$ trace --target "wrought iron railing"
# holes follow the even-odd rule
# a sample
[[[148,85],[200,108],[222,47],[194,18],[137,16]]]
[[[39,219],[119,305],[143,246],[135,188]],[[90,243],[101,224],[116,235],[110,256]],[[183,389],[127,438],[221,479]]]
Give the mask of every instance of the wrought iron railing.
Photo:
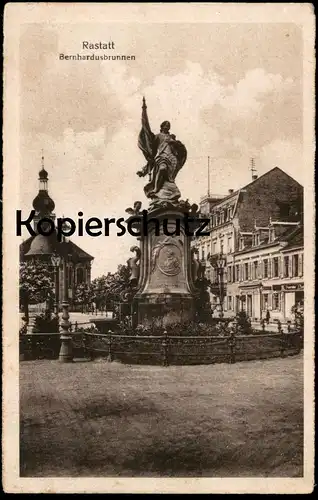
[[[166,366],[173,364],[203,364],[223,362],[232,364],[237,362],[275,357],[284,357],[300,353],[303,347],[303,336],[300,331],[294,330],[289,326],[285,332],[279,323],[277,333],[260,331],[247,335],[239,333],[236,327],[228,328],[225,335],[224,330],[219,334],[200,336],[177,336],[169,334],[165,331],[162,335],[122,335],[111,331],[107,334],[96,333],[93,328],[89,331],[79,331],[73,327],[73,349],[75,358],[84,358],[92,360],[102,356],[110,361],[117,361],[130,363],[159,364]],[[60,345],[59,334],[43,334],[36,334],[24,335],[20,341],[20,353],[27,359],[57,358]]]

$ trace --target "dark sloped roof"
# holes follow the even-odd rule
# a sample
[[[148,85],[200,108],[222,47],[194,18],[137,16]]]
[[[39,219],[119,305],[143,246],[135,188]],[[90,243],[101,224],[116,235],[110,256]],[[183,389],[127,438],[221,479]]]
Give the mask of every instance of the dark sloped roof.
[[[95,258],[83,250],[81,248],[71,241],[69,241],[68,246],[68,253],[73,259],[86,260],[91,260]],[[32,236],[20,244],[20,260],[24,260],[24,256],[29,250],[33,241],[38,236]],[[49,238],[52,249],[53,254],[53,251],[62,256],[63,252],[62,247],[57,240],[55,235],[53,233],[52,237],[48,236],[44,236],[43,238]]]
[[[284,247],[284,250],[289,249],[293,247],[303,246],[304,242],[303,225],[299,225],[284,236],[283,240],[287,242],[287,246]]]

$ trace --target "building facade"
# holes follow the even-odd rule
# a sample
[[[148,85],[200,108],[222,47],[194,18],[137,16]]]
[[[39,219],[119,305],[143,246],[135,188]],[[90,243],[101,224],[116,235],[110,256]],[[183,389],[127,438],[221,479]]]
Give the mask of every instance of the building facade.
[[[38,234],[37,225],[40,219],[46,218],[55,221],[56,217],[54,213],[55,204],[49,195],[48,190],[48,173],[43,167],[39,174],[39,191],[33,202],[33,207],[35,211],[35,215],[33,219],[33,228],[36,234],[23,241],[20,246],[20,261],[22,262],[31,258],[45,260],[50,264],[52,255],[59,255],[61,259],[65,258],[63,246],[58,240],[55,232],[49,236]],[[75,292],[78,285],[83,284],[89,285],[91,281],[91,268],[94,258],[71,241],[67,241],[67,261],[66,266],[68,275],[67,276],[69,303],[72,309],[75,299]],[[61,261],[57,274],[58,303],[61,303],[64,291],[64,285],[63,266]]]
[[[223,289],[225,294],[223,306],[224,315],[233,315],[243,308],[253,319],[259,319],[264,316],[264,311],[271,310],[274,317],[284,319],[291,308],[290,304],[300,296],[303,289],[302,277],[300,273],[303,260],[303,247],[301,242],[292,250],[287,240],[297,228],[297,238],[301,241],[303,205],[303,189],[301,185],[280,169],[276,167],[260,177],[254,176],[252,182],[238,191],[230,190],[227,196],[207,196],[201,199],[200,206],[202,217],[210,217],[210,236],[193,238],[192,245],[198,248],[201,263],[206,269],[206,276],[211,282],[211,298],[212,308],[217,308],[220,302],[219,283],[220,275],[210,264],[210,257],[223,253],[226,259],[226,266],[223,273]],[[283,270],[287,257],[291,267],[289,274],[285,276]],[[297,275],[292,275],[296,267],[297,257],[299,270]],[[285,262],[282,256],[286,256]]]
[[[284,323],[292,318],[292,306],[304,301],[303,265],[304,261],[303,254],[303,226],[299,223],[284,223],[276,221],[269,224],[268,228],[262,228],[263,240],[259,241],[258,237],[260,232],[259,228],[254,228],[252,245],[234,253],[227,263],[227,293],[225,307],[229,315],[234,315],[243,309],[251,319],[257,321],[264,319],[268,316],[272,321],[278,319]]]

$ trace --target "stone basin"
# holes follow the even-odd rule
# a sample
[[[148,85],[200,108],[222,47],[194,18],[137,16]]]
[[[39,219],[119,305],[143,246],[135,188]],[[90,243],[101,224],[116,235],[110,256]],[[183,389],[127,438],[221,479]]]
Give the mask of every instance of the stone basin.
[[[119,323],[117,319],[108,317],[101,317],[99,318],[90,318],[89,321],[90,323],[95,324],[96,328],[98,329],[99,333],[106,334],[109,330],[114,331],[118,329]]]

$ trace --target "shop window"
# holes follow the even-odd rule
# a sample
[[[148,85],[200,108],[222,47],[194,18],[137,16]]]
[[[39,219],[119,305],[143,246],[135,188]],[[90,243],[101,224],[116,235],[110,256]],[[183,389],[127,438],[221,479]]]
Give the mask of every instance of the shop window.
[[[268,308],[268,294],[263,294],[263,309],[265,312]]]
[[[280,310],[280,294],[276,292],[274,292],[272,296],[272,309],[275,310],[275,311]]]

